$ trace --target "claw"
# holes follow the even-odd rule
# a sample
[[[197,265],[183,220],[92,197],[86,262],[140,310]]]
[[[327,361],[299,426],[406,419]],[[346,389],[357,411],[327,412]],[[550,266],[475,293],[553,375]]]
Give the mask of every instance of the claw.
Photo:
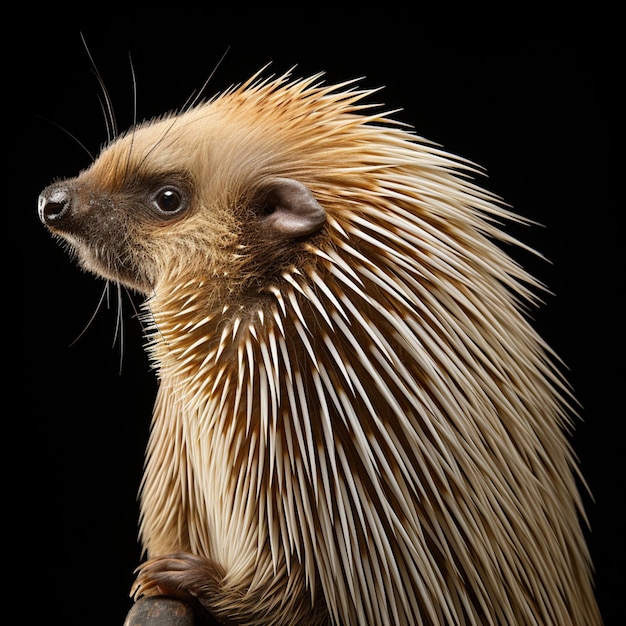
[[[152,558],[138,566],[135,571],[137,577],[131,588],[131,596],[136,600],[141,597],[146,596],[165,595],[183,600],[189,600],[197,598],[201,601],[211,599],[218,588],[223,577],[223,570],[210,560],[199,556],[187,553],[167,555]]]

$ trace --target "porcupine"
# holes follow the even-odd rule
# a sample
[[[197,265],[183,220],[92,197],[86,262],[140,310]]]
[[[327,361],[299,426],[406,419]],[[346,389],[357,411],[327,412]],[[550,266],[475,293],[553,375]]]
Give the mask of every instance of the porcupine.
[[[505,245],[521,245],[500,224],[523,219],[474,181],[480,168],[424,139],[369,100],[373,92],[349,82],[327,86],[321,74],[303,79],[259,75],[208,100],[136,125],[107,144],[94,162],[76,177],[53,183],[40,194],[39,217],[54,235],[68,243],[83,269],[143,294],[147,349],[160,379],[140,493],[140,536],[147,560],[140,565],[132,593],[136,599],[164,593],[200,606],[216,619],[240,625],[586,624],[602,623],[593,593],[590,559],[581,525],[585,515],[577,484],[579,472],[567,437],[575,416],[573,395],[554,354],[529,323],[526,308],[536,305],[543,286],[505,252]]]

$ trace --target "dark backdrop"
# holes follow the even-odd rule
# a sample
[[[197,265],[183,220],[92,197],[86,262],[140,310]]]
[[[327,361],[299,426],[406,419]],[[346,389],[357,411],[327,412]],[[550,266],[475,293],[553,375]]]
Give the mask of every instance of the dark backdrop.
[[[129,298],[123,296],[123,312],[118,314],[118,294],[110,293],[94,318],[104,283],[80,271],[37,221],[36,208],[38,191],[56,178],[73,175],[91,162],[86,150],[96,153],[107,136],[100,106],[101,91],[80,38],[82,32],[110,94],[120,130],[133,121],[130,54],[137,78],[137,113],[140,120],[181,106],[192,91],[200,87],[228,49],[208,88],[208,96],[246,78],[270,61],[275,73],[294,67],[296,77],[324,71],[329,82],[361,77],[363,87],[386,87],[377,97],[424,136],[485,167],[489,176],[481,182],[526,216],[544,225],[513,231],[548,257],[546,263],[525,255],[520,260],[554,292],[533,315],[540,332],[563,359],[582,408],[572,441],[594,498],[584,496],[591,527],[588,538],[596,570],[597,593],[608,626],[620,624],[623,584],[623,522],[624,474],[621,429],[623,418],[623,278],[621,220],[624,204],[617,184],[624,179],[616,164],[618,124],[624,111],[617,87],[623,80],[623,45],[613,34],[617,18],[595,5],[592,13],[550,19],[543,13],[459,13],[447,8],[434,17],[419,9],[378,8],[374,14],[358,6],[295,6],[290,10],[233,6],[192,9],[180,3],[156,9],[154,5],[88,8],[83,16],[60,6],[32,10],[23,6],[14,22],[5,21],[5,102],[9,140],[5,150],[4,243],[6,291],[4,313],[7,401],[5,452],[10,558],[6,567],[24,612],[42,623],[121,625],[130,603],[128,592],[140,556],[136,541],[137,491],[155,386]]]

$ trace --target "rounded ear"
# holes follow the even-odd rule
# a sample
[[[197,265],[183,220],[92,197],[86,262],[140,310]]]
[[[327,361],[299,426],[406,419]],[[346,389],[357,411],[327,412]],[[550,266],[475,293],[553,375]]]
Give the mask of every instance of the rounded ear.
[[[286,178],[274,178],[262,189],[259,216],[259,221],[263,231],[273,238],[296,238],[311,235],[320,229],[326,221],[326,212],[319,204],[309,189],[303,184],[295,180]]]

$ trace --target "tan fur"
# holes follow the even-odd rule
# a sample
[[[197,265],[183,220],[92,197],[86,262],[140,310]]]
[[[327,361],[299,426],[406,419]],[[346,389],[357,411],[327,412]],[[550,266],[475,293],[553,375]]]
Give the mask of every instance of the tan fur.
[[[150,350],[160,381],[141,494],[141,538],[149,559],[139,572],[134,594],[195,595],[212,614],[237,624],[263,625],[569,624],[601,624],[592,589],[589,558],[579,523],[582,508],[576,485],[574,460],[564,431],[571,427],[570,393],[550,350],[530,327],[524,312],[541,286],[502,251],[511,242],[499,222],[518,218],[472,181],[473,166],[422,140],[362,100],[371,94],[346,85],[324,86],[317,77],[295,82],[285,76],[265,81],[256,78],[190,110],[136,127],[104,150],[92,167],[70,183],[77,191],[119,199],[144,180],[175,176],[193,189],[189,211],[165,223],[129,216],[125,228],[124,266],[106,248],[57,230],[75,246],[83,266],[110,280],[118,280],[146,294],[145,314]],[[306,185],[328,216],[324,228],[308,237],[269,242],[256,225],[253,200],[277,176]]]

